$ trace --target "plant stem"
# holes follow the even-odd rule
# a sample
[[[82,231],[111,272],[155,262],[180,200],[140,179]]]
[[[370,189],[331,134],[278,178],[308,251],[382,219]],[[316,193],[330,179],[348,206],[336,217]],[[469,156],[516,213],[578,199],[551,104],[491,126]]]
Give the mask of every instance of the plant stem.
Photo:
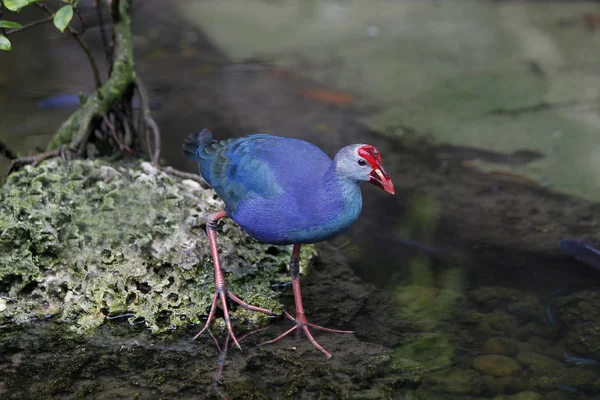
[[[10,35],[24,30],[29,28],[49,22],[53,20],[53,16],[50,16],[44,19],[32,22],[23,26],[19,28],[13,29],[5,33],[7,34],[4,35]]]
[[[0,21],[2,18],[4,7],[4,2],[0,2]],[[6,36],[6,32],[5,28],[1,28],[0,30],[0,34],[2,34]]]
[[[146,142],[148,149],[148,153],[151,159],[152,164],[158,165],[160,153],[160,131],[158,125],[154,120],[151,115],[147,91],[139,78],[136,78],[136,86],[140,98],[141,108],[145,124],[146,134]],[[155,146],[152,150],[150,135],[152,134]]]
[[[116,4],[119,19],[114,20],[114,56],[113,71],[110,77],[102,86],[89,96],[82,106],[69,117],[61,126],[48,145],[48,149],[54,149],[67,143],[74,151],[80,152],[89,138],[93,118],[100,118],[121,99],[127,88],[135,82],[134,62],[131,32],[131,20],[129,15],[131,0],[113,0],[110,7],[114,9]]]
[[[69,27],[67,28],[71,34],[75,39],[83,50],[87,57],[90,63],[92,70],[96,87],[97,90],[102,86],[102,82],[100,76],[99,70],[96,62],[88,47],[82,39],[78,32]],[[46,5],[42,3],[35,3],[36,6],[42,9],[47,12],[51,16],[48,18],[54,18],[55,13]]]

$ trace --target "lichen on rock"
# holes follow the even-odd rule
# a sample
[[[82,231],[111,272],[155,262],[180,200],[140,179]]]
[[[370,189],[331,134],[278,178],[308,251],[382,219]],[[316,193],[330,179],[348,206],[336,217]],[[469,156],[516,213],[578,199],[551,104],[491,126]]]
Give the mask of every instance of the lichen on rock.
[[[200,322],[208,311],[214,289],[212,259],[204,229],[207,215],[224,207],[212,190],[205,190],[193,181],[181,180],[156,169],[149,164],[136,162],[129,165],[112,164],[101,160],[76,160],[66,163],[55,158],[36,167],[29,166],[10,175],[0,192],[0,295],[4,296],[6,308],[0,315],[19,324],[51,314],[80,333],[98,327],[108,317],[128,313],[130,322],[142,321],[155,332]],[[252,304],[281,312],[276,292],[270,289],[271,282],[283,279],[291,249],[261,244],[242,232],[236,224],[226,218],[218,237],[223,267],[230,290]],[[267,316],[238,308],[231,315],[238,324],[255,326],[266,323]],[[304,246],[303,268],[315,253],[313,246]]]

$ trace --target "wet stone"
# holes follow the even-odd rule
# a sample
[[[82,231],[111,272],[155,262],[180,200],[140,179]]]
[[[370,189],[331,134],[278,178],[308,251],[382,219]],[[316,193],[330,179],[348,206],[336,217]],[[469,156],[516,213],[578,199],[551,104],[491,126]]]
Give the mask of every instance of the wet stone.
[[[502,355],[482,355],[484,356],[479,356],[474,359],[473,364],[474,368],[478,371],[487,374],[501,377],[514,375],[522,370],[519,363],[513,359]]]
[[[483,390],[483,385],[479,376],[475,371],[458,368],[450,368],[439,371],[437,371],[426,377],[425,386],[433,390],[446,393],[468,395],[479,395]]]
[[[512,338],[498,337],[494,337],[489,339],[485,342],[483,346],[483,350],[485,353],[502,355],[509,356],[513,356],[517,353],[518,349],[518,341]]]
[[[518,393],[513,395],[500,397],[503,399],[501,400],[541,400],[544,398],[541,394],[531,391],[526,391],[524,392]]]
[[[544,354],[547,355],[552,358],[558,360],[564,360],[565,356],[563,355],[568,352],[568,349],[564,346],[560,344],[556,344],[558,345],[555,345],[544,348]]]
[[[489,375],[483,377],[482,381],[486,387],[487,391],[488,391],[494,394],[513,394],[521,392],[528,391],[534,389],[531,383],[512,376],[507,377],[503,377],[497,378]]]
[[[564,394],[559,391],[551,391],[553,392],[546,393],[544,400],[568,400],[569,398],[568,396]]]
[[[600,291],[585,290],[573,293],[571,295],[558,298],[556,302],[556,313],[558,318],[568,326],[567,339],[567,345],[572,352],[589,356],[600,356],[600,306]]]
[[[541,352],[540,348],[532,344],[523,342],[519,342],[518,347],[518,353],[529,353],[533,352],[533,353],[537,352]]]
[[[549,357],[538,353],[528,351],[526,352],[522,352],[517,355],[516,359],[521,363],[528,366],[531,369],[535,371],[547,371],[563,369],[565,368],[565,365],[560,362]]]

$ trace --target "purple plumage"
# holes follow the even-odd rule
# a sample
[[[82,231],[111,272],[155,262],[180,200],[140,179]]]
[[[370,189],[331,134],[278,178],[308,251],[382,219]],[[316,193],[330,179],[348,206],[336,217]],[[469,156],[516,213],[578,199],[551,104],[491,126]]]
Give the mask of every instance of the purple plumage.
[[[370,179],[371,166],[358,166],[350,171],[338,168],[363,145],[353,145],[343,149],[333,161],[320,149],[314,145],[302,140],[259,134],[217,142],[212,140],[212,136],[208,130],[204,130],[199,134],[193,134],[188,137],[185,146],[186,155],[199,163],[200,173],[226,203],[225,212],[248,233],[263,242],[275,244],[311,243],[327,239],[352,225],[360,214],[362,203],[359,181]],[[362,176],[356,174],[354,169],[363,170]]]
[[[361,212],[362,200],[359,183],[365,181],[375,184],[388,193],[394,194],[394,185],[382,165],[380,154],[374,146],[363,144],[355,144],[342,148],[332,161],[324,152],[314,145],[302,140],[259,134],[221,141],[213,140],[211,132],[205,129],[199,133],[189,135],[183,146],[185,155],[198,163],[201,174],[223,200],[226,208],[208,217],[207,230],[214,263],[216,290],[206,324],[196,337],[205,331],[214,317],[217,302],[220,298],[227,327],[235,344],[239,344],[233,332],[226,301],[228,297],[245,308],[274,316],[271,311],[247,304],[228,290],[221,270],[216,237],[217,221],[227,215],[241,226],[244,231],[263,242],[275,244],[293,244],[290,272],[296,307],[296,318],[285,312],[297,325],[272,341],[280,339],[295,329],[306,334],[311,343],[328,357],[332,355],[315,341],[308,327],[339,333],[351,333],[321,327],[308,322],[303,309],[299,278],[300,244],[322,241],[346,229],[355,222]]]

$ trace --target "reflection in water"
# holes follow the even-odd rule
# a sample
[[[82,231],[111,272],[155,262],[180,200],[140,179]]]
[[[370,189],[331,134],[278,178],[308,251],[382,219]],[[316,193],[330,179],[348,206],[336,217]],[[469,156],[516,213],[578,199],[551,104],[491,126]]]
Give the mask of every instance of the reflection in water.
[[[210,329],[207,330],[214,341],[217,348],[218,354],[216,362],[217,366],[214,376],[214,387],[217,392],[225,399],[230,398],[223,391],[221,387],[223,374],[227,358],[231,336],[231,335],[228,331],[222,345],[220,345],[217,339],[214,335]],[[262,328],[249,331],[241,335],[237,338],[239,343],[241,343],[249,336],[255,333],[262,331],[267,328]]]
[[[405,281],[397,285],[393,290],[397,307],[397,318],[410,321],[417,326],[420,333],[416,340],[401,344],[395,350],[395,356],[417,361],[431,370],[443,369],[451,364],[455,356],[455,346],[444,332],[441,322],[451,320],[456,310],[456,302],[464,298],[464,278],[461,268],[442,265],[433,265],[427,254],[438,251],[429,244],[434,240],[439,220],[439,205],[434,197],[417,194],[409,200],[406,215],[400,224],[397,233],[399,237],[408,237],[419,251],[408,260],[406,268],[410,273]]]

